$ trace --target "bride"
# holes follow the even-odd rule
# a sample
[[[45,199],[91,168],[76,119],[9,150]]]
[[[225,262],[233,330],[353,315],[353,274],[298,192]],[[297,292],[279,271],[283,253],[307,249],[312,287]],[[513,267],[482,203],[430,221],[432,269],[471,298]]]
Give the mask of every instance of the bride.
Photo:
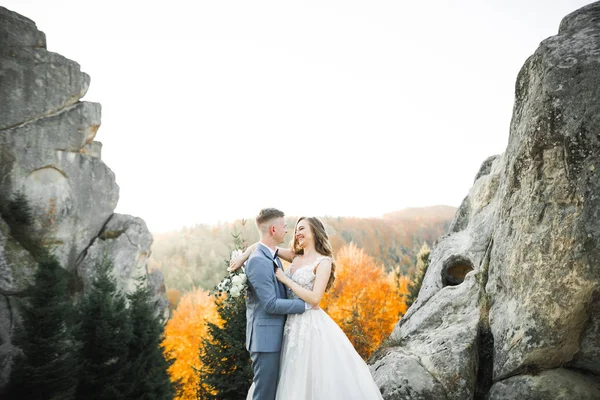
[[[332,250],[325,228],[319,219],[312,217],[303,217],[298,220],[295,229],[291,249],[278,248],[278,256],[292,263],[285,273],[278,268],[275,277],[288,288],[288,298],[299,298],[314,307],[304,313],[288,315],[284,330],[281,354],[279,377],[276,400],[314,400],[383,399],[366,364],[355,350],[343,331],[339,327],[318,305],[325,292],[331,287],[335,279],[335,264],[332,258]],[[240,268],[258,244],[254,244],[241,256],[231,261],[230,270]],[[254,387],[254,383],[249,391],[247,399],[251,399]]]

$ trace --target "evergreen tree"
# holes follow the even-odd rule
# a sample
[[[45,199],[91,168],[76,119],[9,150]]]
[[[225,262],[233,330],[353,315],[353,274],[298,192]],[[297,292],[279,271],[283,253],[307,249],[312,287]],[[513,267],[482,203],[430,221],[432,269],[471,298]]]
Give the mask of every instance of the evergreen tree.
[[[7,397],[18,399],[72,399],[77,381],[76,354],[71,326],[73,311],[67,288],[69,279],[68,274],[54,257],[47,256],[38,265],[33,284],[28,291],[30,296],[21,311],[22,325],[15,338],[15,343],[23,352],[23,357],[18,360],[14,369]]]
[[[30,225],[33,219],[31,208],[28,203],[27,198],[22,192],[16,192],[10,200],[4,203],[0,211],[3,218],[10,224]]]
[[[152,295],[144,280],[140,281],[137,290],[132,294],[128,296],[130,301],[130,313],[133,332],[128,351],[129,352],[130,366],[128,380],[131,385],[129,399],[144,399],[153,400],[172,399],[174,395],[174,389],[169,377],[167,370],[170,364],[165,359],[160,344],[163,340],[164,322],[156,313],[152,300]]]
[[[199,356],[202,367],[198,372],[200,376],[200,383],[197,394],[199,399],[228,400],[237,400],[245,397],[252,382],[253,376],[249,354],[245,347],[246,335],[246,304],[244,296],[232,297],[225,294],[215,293],[216,299],[217,311],[222,322],[221,326],[207,321],[208,336],[203,341]],[[246,242],[242,232],[246,221],[242,220],[242,231],[233,233],[235,249],[242,249],[246,247]]]
[[[423,279],[428,267],[429,263],[430,248],[428,247],[427,243],[424,243],[419,252],[417,257],[416,270],[409,287],[409,293],[406,299],[407,308],[409,308],[416,300],[422,284]]]
[[[81,367],[80,378],[76,393],[78,399],[129,399],[131,384],[127,382],[127,378],[130,374],[129,346],[132,339],[132,326],[129,311],[126,306],[126,297],[118,289],[115,281],[111,274],[112,266],[110,262],[105,261],[97,266],[97,276],[93,281],[88,294],[83,297],[80,306],[80,325],[77,331],[81,346]]]
[[[252,382],[253,374],[249,354],[245,347],[246,320],[245,315],[246,309],[244,296],[235,298],[222,295],[217,298],[217,309],[222,322],[222,327],[207,321],[208,337],[203,340],[203,345],[200,355],[203,370],[199,371],[201,384],[198,391],[198,398],[202,399],[235,400],[244,398]]]
[[[10,227],[10,234],[16,240],[26,249],[27,249],[38,262],[42,262],[49,257],[46,249],[42,244],[42,238],[38,231],[37,235],[32,233],[31,225],[33,222],[33,211],[29,203],[25,194],[21,192],[16,192],[10,199],[0,200],[0,214],[2,218]]]

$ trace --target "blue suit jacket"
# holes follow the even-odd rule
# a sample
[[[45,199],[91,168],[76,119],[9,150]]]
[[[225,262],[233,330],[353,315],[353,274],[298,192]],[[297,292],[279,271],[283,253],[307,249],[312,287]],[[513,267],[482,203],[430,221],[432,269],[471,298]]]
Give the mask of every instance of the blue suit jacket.
[[[277,281],[274,271],[275,267],[282,267],[271,256],[268,249],[260,243],[257,248],[249,257],[245,271],[249,285],[246,296],[246,315],[247,319],[246,336],[246,349],[251,352],[276,352],[280,351],[286,315],[304,312],[306,308],[303,299],[286,299],[286,291],[284,285]]]

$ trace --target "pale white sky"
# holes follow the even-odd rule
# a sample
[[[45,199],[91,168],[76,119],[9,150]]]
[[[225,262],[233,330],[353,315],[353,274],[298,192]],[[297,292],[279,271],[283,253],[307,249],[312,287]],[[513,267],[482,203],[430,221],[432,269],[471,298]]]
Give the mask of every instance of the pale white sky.
[[[102,126],[95,138],[103,143],[103,159],[115,173],[121,190],[117,211],[142,217],[154,233],[186,226],[254,216],[261,207],[274,206],[291,215],[376,216],[407,207],[442,204],[458,206],[468,191],[483,159],[504,151],[507,144],[516,76],[527,57],[533,53],[541,40],[556,33],[562,17],[590,1],[560,0],[348,1],[248,1],[150,1],[0,0],[0,5],[31,18],[47,36],[48,49],[77,61],[91,77],[91,86],[84,100],[101,102],[103,109]]]

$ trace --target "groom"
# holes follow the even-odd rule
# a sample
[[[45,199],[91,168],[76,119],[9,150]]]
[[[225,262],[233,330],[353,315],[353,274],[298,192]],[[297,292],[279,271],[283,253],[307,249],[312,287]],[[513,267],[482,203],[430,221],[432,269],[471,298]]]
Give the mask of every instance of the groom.
[[[287,231],[283,212],[273,208],[267,208],[260,211],[256,218],[256,222],[260,237],[259,245],[249,257],[245,271],[249,284],[246,300],[247,312],[246,347],[250,354],[254,375],[254,387],[253,400],[275,400],[279,370],[280,353],[284,326],[287,314],[301,313],[311,307],[300,299],[286,299],[286,291],[284,285],[277,281],[274,271],[278,268],[282,268],[281,262],[277,256],[276,246],[283,242]]]

